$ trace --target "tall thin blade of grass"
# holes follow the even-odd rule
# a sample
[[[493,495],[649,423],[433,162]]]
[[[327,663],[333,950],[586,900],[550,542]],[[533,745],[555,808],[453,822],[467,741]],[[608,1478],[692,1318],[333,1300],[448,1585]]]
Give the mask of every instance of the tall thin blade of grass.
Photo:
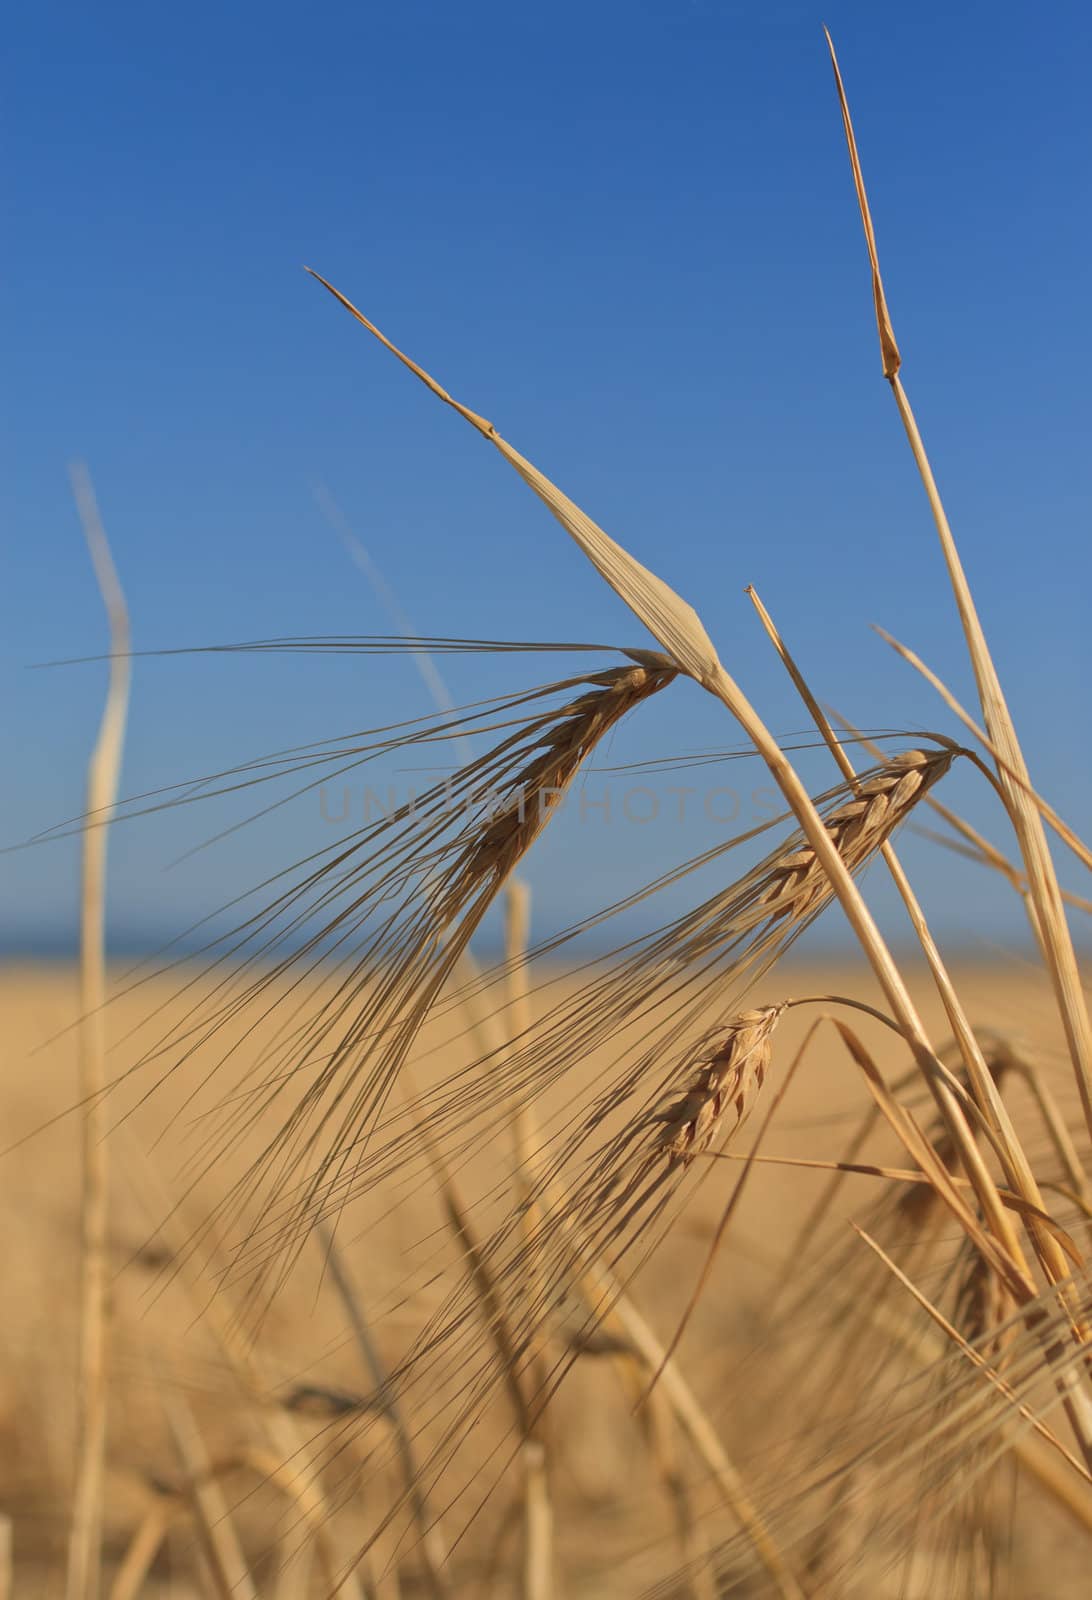
[[[909,401],[899,377],[901,362],[883,292],[875,236],[848,104],[830,32],[826,32],[870,261],[884,374],[890,384],[935,523],[967,643],[987,730],[1002,759],[997,768],[1016,832],[1036,909],[1040,944],[1053,985],[1090,1136],[1092,1132],[1092,1027],[1057,879],[1040,814],[1028,793],[1028,771],[926,451]]]
[[[116,800],[127,716],[129,685],[129,624],[127,608],[86,467],[78,463],[71,468],[73,490],[108,621],[111,650],[108,686],[99,731],[87,771],[87,810],[101,824],[87,831],[83,844],[80,941],[81,955],[80,1095],[83,1106],[82,1139],[82,1288],[77,1467],[70,1533],[66,1587],[67,1600],[94,1600],[99,1592],[108,1395],[108,1275],[107,1242],[109,1198],[105,1062],[105,907],[108,824]]]

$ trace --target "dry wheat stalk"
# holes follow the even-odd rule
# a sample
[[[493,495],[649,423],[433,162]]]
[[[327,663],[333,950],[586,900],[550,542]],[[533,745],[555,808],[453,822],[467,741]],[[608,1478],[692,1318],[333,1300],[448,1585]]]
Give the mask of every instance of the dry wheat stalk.
[[[576,1243],[578,1207],[558,1189],[556,1173],[542,1179],[537,1129],[530,1107],[520,1106],[515,1115],[524,1122],[516,1143],[524,1198],[519,1208],[526,1253],[515,1258],[515,1266],[530,1276],[532,1321],[524,1331],[533,1389],[545,1410],[568,1369],[582,1354],[612,1355],[639,1399],[647,1376],[670,1370],[670,1394],[655,1389],[641,1408],[641,1423],[659,1438],[665,1419],[662,1407],[674,1416],[750,1536],[780,1595],[799,1596],[799,1591],[749,1499],[743,1481],[720,1450],[675,1365],[672,1351],[656,1350],[654,1339],[622,1287],[602,1274],[609,1269],[589,1256],[586,1243]],[[750,1107],[750,1087],[760,1087],[768,1064],[766,1038],[784,1007],[739,1014],[720,1034],[727,1037],[717,1056],[732,1055],[733,1069],[748,1103],[738,1108],[739,1121]],[[510,883],[508,947],[514,1037],[528,1026],[524,989],[526,887]],[[584,1306],[582,1321],[561,1335],[566,1351],[551,1372],[542,1360],[541,1327],[536,1330],[536,1317],[556,1331],[557,1301],[567,1286],[576,1290]],[[688,1547],[693,1538],[684,1478],[674,1466],[668,1472],[658,1450],[666,1441],[660,1440],[656,1456]],[[484,1044],[486,1056],[498,1060],[502,1053],[492,1036],[499,1028],[498,1018],[471,1005],[472,1025]],[[710,1578],[702,1555],[687,1584],[687,1593],[703,1593]],[[703,1123],[702,1148],[715,1138],[715,1130]],[[748,1019],[756,1019],[750,1031],[755,1048],[745,1039]],[[724,1071],[723,1111],[731,1088]],[[651,1165],[662,1175],[662,1156],[657,1158]],[[468,986],[466,1000],[476,999],[476,991]],[[541,1268],[546,1267],[546,1292],[541,1281]],[[467,965],[477,975],[476,965],[468,958]],[[777,1013],[766,1022],[767,1011]]]
[[[244,1336],[233,1306],[222,1289],[210,1298],[205,1291],[205,1277],[217,1275],[214,1245],[206,1234],[199,1248],[188,1236],[182,1210],[170,1202],[170,1194],[156,1165],[150,1161],[127,1129],[122,1131],[128,1178],[138,1206],[157,1226],[156,1235],[162,1240],[195,1313],[199,1313],[216,1342],[243,1395],[256,1408],[270,1451],[289,1467],[306,1501],[328,1522],[338,1506],[326,1501],[317,1456],[312,1453],[306,1431],[298,1426],[294,1413],[308,1414],[319,1394],[301,1384],[277,1406],[267,1403],[275,1388],[272,1363],[264,1349]],[[364,1588],[357,1573],[343,1574],[338,1592],[348,1600],[363,1600]],[[177,1440],[179,1427],[186,1428],[188,1411],[168,1420]],[[171,1393],[164,1393],[163,1402],[168,1409],[174,1402]],[[338,1413],[327,1397],[327,1415]],[[244,1585],[234,1592],[245,1594]]]
[[[1035,1291],[1021,1243],[961,1107],[952,1094],[904,978],[854,882],[852,868],[843,857],[786,754],[720,660],[698,616],[664,582],[639,564],[501,437],[489,422],[457,401],[426,372],[395,347],[337,291],[327,284],[343,305],[445,403],[451,405],[498,449],[543,500],[599,571],[644,622],[677,664],[724,704],[748,734],[788,802],[829,885],[829,897],[837,897],[878,978],[891,1011],[950,1126],[996,1248],[1025,1298]],[[750,962],[788,942],[776,925],[779,920],[793,929],[798,919],[773,914],[749,895],[733,905],[709,908],[687,927],[693,954],[708,961],[715,950],[723,957],[728,936],[721,913],[745,912],[749,931],[765,916],[765,926],[749,941],[734,928]],[[1072,1043],[1079,1020],[1071,995],[1075,969],[1070,946],[1066,971],[1052,926],[1049,952]],[[951,1201],[955,1200],[946,1172],[923,1143],[914,1125],[892,1107],[893,1120],[909,1149],[924,1160]],[[805,890],[801,926],[822,908],[823,896],[810,903],[806,858],[800,880],[790,876],[781,891],[789,905]],[[961,608],[978,669],[983,646],[964,583]],[[869,222],[866,216],[881,332],[889,331]],[[982,1230],[972,1211],[958,1203],[954,1207],[967,1234],[978,1237]],[[1048,900],[1041,880],[1052,872],[1036,858],[1040,882],[1027,861],[1037,900]],[[892,336],[885,348],[885,371],[894,378],[899,355]],[[1086,1452],[1092,1460],[1092,1423],[1081,1417]],[[1058,1276],[1064,1265],[1048,1247],[1039,1253],[1051,1256],[1051,1276]],[[850,825],[843,839],[848,852],[857,829]],[[676,950],[677,969],[685,968],[686,950]],[[882,1087],[874,1071],[868,1073],[871,1091]],[[1082,1047],[1088,1037],[1087,1017],[1084,1013]],[[863,199],[863,185],[855,162],[859,196]]]

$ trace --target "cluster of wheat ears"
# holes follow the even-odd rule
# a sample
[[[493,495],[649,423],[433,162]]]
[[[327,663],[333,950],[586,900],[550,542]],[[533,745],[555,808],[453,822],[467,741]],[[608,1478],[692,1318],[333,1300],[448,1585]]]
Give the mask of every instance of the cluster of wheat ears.
[[[612,664],[460,710],[273,756],[170,793],[117,803],[111,787],[124,717],[127,640],[103,542],[95,545],[115,624],[111,700],[92,772],[87,813],[96,824],[280,779],[304,788],[392,753],[486,741],[450,778],[281,875],[210,945],[197,1000],[125,1078],[176,1075],[256,1011],[277,1008],[280,1026],[202,1134],[201,1164],[214,1171],[249,1127],[273,1126],[205,1224],[183,1229],[178,1196],[158,1196],[159,1235],[247,1392],[262,1396],[262,1436],[229,1462],[211,1460],[183,1397],[165,1396],[180,1468],[158,1491],[111,1578],[115,1600],[141,1593],[172,1524],[192,1527],[205,1591],[222,1599],[257,1594],[261,1583],[234,1528],[225,1476],[250,1472],[284,1499],[277,1595],[518,1594],[536,1600],[576,1593],[983,1596],[1006,1593],[1015,1482],[1087,1539],[1092,1529],[1092,1286],[1084,1253],[1092,1211],[1092,1034],[1065,904],[1046,830],[1088,867],[1090,852],[1033,788],[905,389],[846,99],[834,72],[869,254],[882,361],[936,524],[979,692],[982,727],[910,653],[966,729],[966,744],[918,736],[893,752],[831,724],[756,594],[751,599],[839,772],[835,786],[815,797],[723,663],[696,612],[320,277],[341,305],[513,466],[659,645],[619,652]],[[783,795],[784,815],[698,857],[599,913],[596,926],[696,872],[719,875],[728,851],[767,832],[778,837],[766,858],[656,931],[633,938],[555,993],[532,985],[521,864],[606,735],[688,678],[723,704]],[[859,1076],[865,1110],[848,1148],[799,1165],[830,1170],[752,1342],[784,1343],[768,1447],[745,1471],[684,1373],[678,1352],[745,1189],[762,1167],[764,1134],[820,1026]],[[1022,900],[1059,1020],[1084,1117],[1071,1127],[1033,1054],[971,1023],[892,842],[900,824],[931,809],[958,849],[1004,875]],[[630,1398],[671,1526],[672,1560],[635,1553],[614,1586],[566,1578],[553,1460],[554,1419],[575,1369],[592,1360],[612,1366]],[[116,1147],[103,1064],[102,866],[106,827],[85,830],[84,971],[85,1221],[81,1416],[68,1571],[70,1600],[98,1592],[110,1384],[106,1149]],[[444,1230],[406,1251],[427,1277],[430,1250],[447,1261],[413,1335],[395,1353],[377,1337],[383,1312],[355,1287],[337,1225],[351,1203],[384,1207],[425,1188],[441,1200]],[[263,1321],[300,1257],[317,1239],[367,1372],[360,1396],[304,1385],[271,1396],[263,1365]],[[744,1003],[799,934],[836,900],[877,980],[881,1006],[832,995]],[[670,1248],[697,1187],[736,1171],[686,1310],[657,1336],[632,1287],[638,1268]],[[861,870],[879,856],[894,879],[939,997],[951,1038],[934,1040],[858,886]],[[936,792],[954,763],[971,765],[996,793],[1015,839],[1012,861],[945,805]],[[238,649],[579,652],[602,647],[391,639],[279,640]],[[840,1185],[868,1173],[879,1195],[849,1236],[813,1249]],[[337,1468],[350,1442],[377,1487],[349,1548],[332,1533],[350,1498]],[[422,1082],[410,1059],[427,1024],[460,1016],[462,1052]],[[474,933],[498,902],[507,918],[506,959],[483,976],[469,952]],[[905,1069],[889,1082],[857,1025],[860,1011],[886,1026]],[[502,1517],[490,1557],[462,1558],[512,1482],[513,1533]],[[779,1024],[799,1006],[814,1014],[792,1061],[778,1061]],[[886,1164],[863,1159],[872,1133],[885,1130],[903,1152]],[[1008,1087],[1022,1084],[1029,1117],[1015,1125]],[[572,928],[537,954],[562,952]]]

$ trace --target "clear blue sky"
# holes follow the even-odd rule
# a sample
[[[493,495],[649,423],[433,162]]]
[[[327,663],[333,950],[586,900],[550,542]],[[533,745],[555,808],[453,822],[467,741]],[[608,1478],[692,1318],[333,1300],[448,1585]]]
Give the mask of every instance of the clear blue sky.
[[[387,632],[390,621],[318,510],[312,488],[325,483],[423,633],[647,641],[501,459],[367,338],[301,270],[314,265],[700,609],[729,666],[779,730],[802,722],[741,591],[755,583],[823,694],[866,725],[953,727],[929,692],[867,630],[877,620],[918,649],[969,698],[970,683],[931,525],[879,367],[863,246],[820,23],[832,26],[854,109],[905,372],[1039,783],[1079,827],[1088,824],[1089,532],[1089,13],[1087,7],[633,0],[626,4],[327,4],[55,5],[16,9],[6,25],[5,572],[1,634],[8,766],[2,835],[9,843],[77,811],[104,678],[100,667],[31,672],[28,664],[101,650],[105,627],[65,476],[70,457],[89,462],[132,612],[136,646],[146,649],[291,634]],[[124,789],[138,791],[264,751],[424,710],[425,695],[409,664],[183,658],[137,663]],[[220,820],[189,812],[115,838],[112,919],[123,937],[165,933],[271,867],[329,840],[312,812],[288,813],[173,872],[161,868]],[[690,827],[567,827],[532,870],[542,931],[712,839],[701,820]],[[76,855],[63,843],[4,861],[3,941],[56,938],[72,925]],[[931,909],[956,934],[986,914],[991,932],[1019,931],[1008,896],[972,869],[915,852]],[[735,742],[717,706],[686,686],[616,753],[638,756]],[[530,662],[454,664],[452,690],[463,699],[551,674]],[[988,827],[997,820],[966,778],[951,793]],[[724,779],[750,795],[761,772]]]

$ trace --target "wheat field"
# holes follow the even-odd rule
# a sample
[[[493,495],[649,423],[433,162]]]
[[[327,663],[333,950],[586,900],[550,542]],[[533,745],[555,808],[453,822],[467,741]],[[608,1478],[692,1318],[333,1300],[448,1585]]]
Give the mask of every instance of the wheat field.
[[[225,1284],[210,1315],[211,1276],[179,1272],[178,1259],[219,1204],[261,1134],[253,1128],[230,1166],[188,1182],[204,1138],[199,1106],[184,1109],[189,1087],[176,1078],[124,1121],[113,1142],[115,1173],[109,1236],[113,1357],[104,1539],[105,1593],[114,1593],[138,1533],[163,1506],[177,1514],[139,1594],[177,1596],[209,1592],[202,1540],[183,1503],[185,1475],[171,1427],[172,1406],[184,1407],[211,1462],[223,1465],[222,1503],[258,1593],[322,1593],[319,1575],[304,1572],[308,1536],[295,1501],[271,1481],[286,1446],[272,1419],[294,1430],[294,1472],[323,1469],[333,1559],[345,1563],[400,1491],[396,1457],[365,1410],[376,1387],[317,1244],[251,1336],[236,1345],[221,1324],[235,1293]],[[16,1595],[56,1594],[68,1535],[79,1337],[79,1187],[72,1115],[35,1133],[75,1101],[78,1074],[70,1031],[80,1012],[78,973],[69,967],[13,966],[4,973],[5,1127],[28,1141],[6,1158],[0,1178],[9,1267],[0,1427],[4,1442],[0,1498],[16,1532]],[[848,1221],[869,1222],[880,1198],[877,1178],[853,1176],[804,1245],[816,1264],[799,1278],[814,1304],[793,1334],[770,1305],[830,1174],[771,1163],[758,1170],[677,1355],[697,1402],[759,1499],[776,1506],[815,1464],[809,1421],[819,1401],[799,1356],[821,1332],[852,1363],[843,1335],[869,1339],[905,1384],[915,1372],[914,1340],[928,1341],[931,1325],[902,1290],[872,1328],[857,1295],[878,1291]],[[715,1550],[727,1520],[707,1466],[668,1411],[634,1415],[641,1368],[603,1340],[576,1363],[547,1415],[558,1593],[579,1597],[687,1593],[688,1548]],[[459,1248],[444,1236],[444,1210],[435,1190],[411,1190],[395,1203],[354,1203],[337,1226],[344,1260],[388,1371],[396,1366],[460,1274]],[[517,1594],[522,1480],[510,1410],[496,1395],[467,1442],[479,1494],[457,1501],[439,1523],[453,1551],[448,1570],[452,1593]],[[1083,1593],[1088,1536],[1030,1470],[1003,1463],[993,1471],[1001,1507],[986,1534],[1005,1555],[1007,1592],[1027,1599]],[[771,1157],[840,1160],[863,1107],[849,1058],[823,1039],[793,1085],[764,1153]],[[1033,969],[981,966],[957,973],[971,1014],[1026,1041],[1071,1120],[1076,1109],[1047,992]],[[684,1310],[736,1174],[719,1170],[695,1195],[665,1246],[636,1273],[630,1290],[664,1344]],[[913,1571],[883,1573],[885,1547],[878,1534],[860,1575],[845,1574],[832,1591],[875,1594],[988,1593],[952,1582],[952,1538],[959,1539],[960,1500],[953,1504],[956,1531],[922,1510]],[[755,1000],[847,991],[872,1002],[878,995],[859,964],[787,961]],[[411,1063],[423,1091],[469,1053],[465,1018],[458,1013],[423,1029]],[[160,1035],[151,1014],[175,995],[178,983],[165,980],[114,1003],[111,1026],[138,1048]],[[375,1592],[428,1593],[413,1537],[403,1538],[394,1581]],[[809,1024],[802,1009],[780,1023],[773,1079],[795,1053]],[[860,1028],[884,1070],[899,1070],[899,1046],[870,1018]],[[943,1033],[943,1014],[919,965],[910,974],[927,1026]],[[493,1176],[480,1149],[458,1172],[467,1196],[489,1190]],[[438,1507],[468,1476],[462,1461],[431,1494]],[[950,1223],[940,1228],[940,1261],[949,1269],[959,1241]],[[181,1215],[157,1234],[165,1197],[186,1193]],[[899,1484],[902,1514],[916,1516],[917,1478]],[[891,1161],[893,1140],[874,1134],[865,1158]],[[1033,1099],[1017,1085],[1013,1113],[1033,1121]],[[230,1062],[231,1079],[242,1078],[255,1059],[245,1048]],[[752,1575],[714,1592],[766,1592]],[[610,1054],[601,1050],[580,1069],[590,1084]],[[678,1497],[688,1502],[692,1533],[679,1535]],[[850,1417],[838,1414],[826,1442],[833,1447]],[[512,1154],[500,1149],[488,1158],[510,1172]],[[552,986],[569,992],[576,980],[561,974]],[[835,1252],[837,1275],[823,1264],[822,1251]],[[428,1259],[406,1270],[423,1241]]]

